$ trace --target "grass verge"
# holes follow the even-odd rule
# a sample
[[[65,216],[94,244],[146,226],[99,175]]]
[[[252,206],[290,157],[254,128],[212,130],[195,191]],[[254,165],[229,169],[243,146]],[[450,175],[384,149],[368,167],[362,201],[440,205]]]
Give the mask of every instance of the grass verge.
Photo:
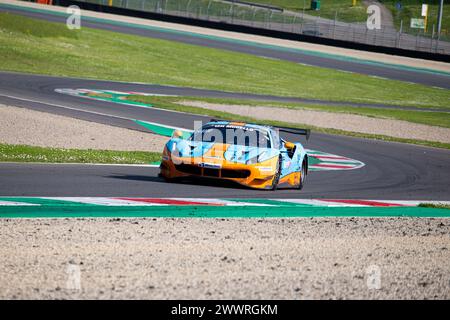
[[[23,145],[18,145],[0,144],[0,162],[31,162],[54,163],[89,163],[112,164],[148,164],[161,159],[161,154],[154,152],[130,151],[85,150],[72,149],[52,148]]]
[[[85,27],[78,31],[68,31],[64,24],[53,23],[0,12],[0,70],[26,72],[51,75],[151,83],[213,89],[234,92],[242,92],[300,97],[323,100],[389,104],[440,108],[446,108],[450,99],[450,91],[398,81],[382,79],[323,68],[301,65],[296,63],[271,59],[233,52],[161,40],[92,29]],[[23,25],[33,26],[25,29]]]
[[[317,16],[324,18],[333,19],[337,16],[337,20],[348,22],[362,22],[367,20],[366,8],[362,2],[358,0],[356,6],[352,6],[352,0],[321,0],[320,10],[311,10],[311,0],[302,1],[300,0],[245,0],[248,2],[268,4],[280,7],[285,9],[297,11],[303,11],[305,8],[305,14]]]
[[[323,128],[302,124],[277,121],[255,119],[249,116],[245,116],[219,111],[206,109],[198,107],[180,105],[175,102],[181,100],[184,98],[176,97],[148,96],[129,96],[128,100],[151,104],[158,108],[194,114],[208,116],[221,119],[256,123],[273,126],[285,126],[297,128],[308,128],[318,132],[329,134],[350,136],[354,137],[380,140],[392,142],[398,142],[441,148],[450,149],[450,144],[438,142],[410,139],[396,138],[383,135],[369,134],[347,131],[327,128]],[[196,97],[187,99],[213,102],[217,99],[200,99]],[[261,102],[252,102],[257,104],[261,105]],[[222,102],[227,100],[220,99]],[[247,100],[244,104],[248,104]]]
[[[409,33],[416,34],[418,33],[423,34],[423,29],[413,29],[409,28],[411,18],[424,18],[421,16],[422,4],[428,4],[428,23],[426,35],[431,36],[433,31],[433,24],[435,28],[436,33],[439,8],[439,1],[437,0],[428,1],[418,0],[405,0],[401,1],[395,0],[383,0],[382,2],[392,13],[395,25],[399,29],[402,20],[403,22],[403,30]],[[441,35],[441,40],[450,40],[450,4],[445,0],[443,11]],[[400,1],[402,5],[400,10],[397,5]]]
[[[431,208],[446,209],[450,209],[450,205],[444,204],[427,203],[423,203],[419,204],[419,207],[427,208]]]

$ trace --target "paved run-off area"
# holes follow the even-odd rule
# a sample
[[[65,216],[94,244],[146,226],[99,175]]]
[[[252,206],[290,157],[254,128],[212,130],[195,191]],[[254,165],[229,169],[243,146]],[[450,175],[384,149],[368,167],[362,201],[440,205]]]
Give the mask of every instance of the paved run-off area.
[[[101,218],[69,219],[0,219],[0,298],[24,299],[29,298],[71,298],[204,299],[244,298],[265,299],[352,298],[386,298],[405,299],[409,298],[450,299],[450,220],[431,218],[397,218],[334,218],[244,219]]]

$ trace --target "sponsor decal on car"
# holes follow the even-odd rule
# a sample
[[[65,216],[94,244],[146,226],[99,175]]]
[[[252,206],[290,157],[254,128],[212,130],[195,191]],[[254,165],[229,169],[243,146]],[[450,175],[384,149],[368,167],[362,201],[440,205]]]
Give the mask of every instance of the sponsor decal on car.
[[[201,167],[206,168],[218,169],[222,168],[222,165],[221,164],[211,163],[207,163],[203,162],[198,164],[200,168]]]

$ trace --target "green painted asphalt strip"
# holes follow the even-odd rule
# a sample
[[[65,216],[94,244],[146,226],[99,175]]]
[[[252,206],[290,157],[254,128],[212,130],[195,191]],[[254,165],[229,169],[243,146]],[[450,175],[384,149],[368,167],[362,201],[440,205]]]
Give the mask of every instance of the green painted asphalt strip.
[[[81,94],[80,96],[98,100],[116,103],[121,104],[137,106],[142,107],[146,107],[151,108],[152,106],[151,104],[147,104],[134,101],[130,100],[126,100],[122,99],[122,97],[126,97],[130,95],[120,95],[109,93],[107,93],[111,95],[111,97],[94,96],[90,96],[87,94]]]
[[[185,35],[200,38],[233,43],[262,48],[273,49],[280,51],[291,52],[297,52],[313,56],[357,63],[403,70],[435,74],[443,75],[450,77],[450,73],[443,71],[431,69],[414,67],[409,66],[375,61],[333,54],[295,48],[290,48],[274,45],[263,44],[254,42],[248,41],[209,35],[206,35],[190,32],[171,29],[152,26],[148,26],[123,22],[107,19],[98,18],[94,17],[82,16],[82,21],[84,20],[101,23],[106,23],[116,25],[157,31]],[[68,17],[69,14],[42,9],[24,7],[10,4],[0,4],[0,7],[32,12],[42,12],[58,16]]]
[[[165,127],[160,125],[153,124],[146,122],[138,120],[135,120],[134,122],[139,125],[140,125],[145,128],[148,129],[158,135],[169,137],[171,137],[174,130],[175,129]]]
[[[165,126],[160,124],[145,122],[147,121],[134,120],[135,123],[157,134],[162,136],[171,137],[175,129],[170,127]],[[183,134],[183,138],[186,139],[192,134],[192,132],[179,129]]]
[[[134,207],[112,206],[74,206],[57,205],[53,206],[32,207],[28,206],[8,206],[0,207],[0,218],[105,218],[138,218],[142,217],[161,218],[300,218],[323,217],[423,217],[450,218],[450,210],[444,209],[413,207],[382,208],[364,207],[353,208],[345,207],[291,207],[287,206],[277,207],[233,207],[219,206],[215,207],[207,206],[162,206],[144,207],[138,206]]]

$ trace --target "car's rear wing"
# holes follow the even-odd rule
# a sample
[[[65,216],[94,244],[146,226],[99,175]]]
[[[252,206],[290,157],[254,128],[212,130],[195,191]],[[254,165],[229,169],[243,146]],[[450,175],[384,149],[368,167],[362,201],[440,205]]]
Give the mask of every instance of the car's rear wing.
[[[309,139],[311,132],[311,130],[309,129],[294,128],[286,127],[274,127],[273,128],[279,130],[277,131],[283,132],[301,135],[305,135],[306,136],[306,140],[310,140]],[[224,120],[212,118],[210,121],[211,122],[225,121],[234,122],[239,122],[241,121],[236,121]]]
[[[311,132],[311,130],[309,129],[292,128],[286,127],[275,127],[275,129],[277,129],[281,132],[291,133],[293,134],[304,135],[306,136],[306,140],[310,140],[309,139]]]

